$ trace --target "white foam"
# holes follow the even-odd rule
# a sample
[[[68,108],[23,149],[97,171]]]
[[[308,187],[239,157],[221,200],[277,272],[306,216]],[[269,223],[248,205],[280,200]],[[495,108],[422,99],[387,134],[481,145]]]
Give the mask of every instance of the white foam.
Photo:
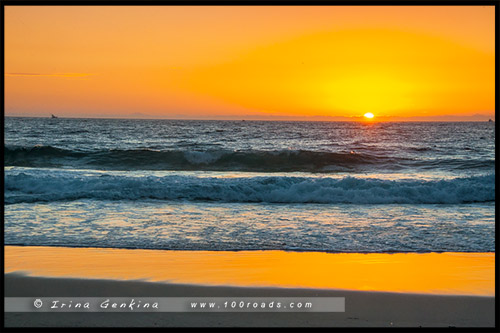
[[[267,176],[237,177],[227,178],[178,175],[137,177],[67,170],[47,171],[40,169],[26,169],[21,172],[12,170],[5,170],[5,203],[10,204],[24,202],[72,200],[80,199],[111,200],[130,200],[147,199],[170,200],[186,200],[191,201],[202,200],[228,202],[306,203],[396,204],[454,204],[472,202],[495,201],[495,175],[491,175],[441,180],[392,180],[348,177],[334,178]]]

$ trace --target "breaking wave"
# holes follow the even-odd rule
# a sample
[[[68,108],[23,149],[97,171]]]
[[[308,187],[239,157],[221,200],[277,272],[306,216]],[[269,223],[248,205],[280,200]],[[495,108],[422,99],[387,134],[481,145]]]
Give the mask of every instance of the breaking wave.
[[[48,146],[35,146],[33,147],[5,147],[4,158],[5,166],[65,168],[78,168],[104,170],[188,170],[229,171],[288,172],[298,171],[309,172],[325,172],[369,170],[373,169],[396,170],[407,168],[450,168],[455,170],[460,169],[483,168],[492,169],[495,164],[495,160],[451,159],[416,160],[407,158],[387,156],[374,151],[360,153],[351,151],[341,152],[333,152],[298,150],[283,150],[273,151],[253,150],[241,151],[219,150],[204,151],[190,150],[167,150],[161,151],[146,149],[85,151],[69,150]]]
[[[26,202],[39,202],[62,201],[85,199],[108,200],[136,200],[143,199],[232,202],[249,203],[323,203],[374,204],[453,204],[495,201],[495,174],[471,177],[437,180],[394,180],[348,177],[347,178],[268,176],[225,178],[213,177],[200,177],[184,175],[150,176],[135,176],[104,174],[79,171],[66,171],[60,170],[54,173],[44,172],[39,169],[35,172],[14,172],[7,170],[5,174],[5,204],[12,204]]]

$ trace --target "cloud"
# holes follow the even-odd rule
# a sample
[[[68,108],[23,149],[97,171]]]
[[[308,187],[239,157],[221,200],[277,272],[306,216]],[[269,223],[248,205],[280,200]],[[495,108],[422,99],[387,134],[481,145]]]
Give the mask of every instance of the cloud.
[[[6,78],[7,77],[57,77],[76,78],[85,77],[93,75],[94,74],[86,73],[5,73]]]

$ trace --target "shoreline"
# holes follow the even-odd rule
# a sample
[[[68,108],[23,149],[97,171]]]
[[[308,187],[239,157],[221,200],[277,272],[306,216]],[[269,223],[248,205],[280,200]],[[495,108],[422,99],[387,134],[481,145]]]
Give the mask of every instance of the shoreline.
[[[308,253],[339,254],[353,254],[376,255],[412,254],[418,255],[435,254],[494,254],[497,252],[491,251],[462,251],[458,252],[450,251],[397,251],[382,251],[378,252],[368,251],[334,251],[296,248],[286,249],[251,249],[245,248],[223,249],[198,250],[196,249],[173,249],[169,248],[165,249],[155,248],[125,247],[99,246],[75,245],[34,245],[19,243],[11,243],[9,244],[4,244],[4,247],[33,248],[56,248],[79,249],[88,249],[117,250],[159,251],[164,252],[215,252],[213,253],[222,252],[220,253],[228,252],[232,253],[245,252],[276,252],[299,253]]]
[[[491,327],[495,325],[494,297],[410,294],[378,292],[287,288],[263,288],[206,286],[160,283],[156,282],[66,278],[31,277],[13,273],[4,274],[6,297],[45,297],[50,296],[65,297],[125,297],[226,297],[230,298],[247,297],[345,297],[346,311],[338,313],[308,313],[304,312],[288,313],[265,312],[256,314],[238,312],[224,313],[94,313],[4,313],[5,327],[89,327],[96,326],[119,327],[314,327]]]
[[[123,280],[142,280],[180,284],[246,287],[274,287],[373,291],[425,294],[495,296],[495,253],[393,253],[389,254],[381,253],[357,253],[293,252],[275,250],[269,251],[193,251],[55,247],[33,246],[5,246],[5,273],[22,272],[34,276]]]
[[[5,327],[295,327],[495,327],[495,253],[441,253],[413,254],[403,253],[387,254],[325,253],[270,251],[241,251],[237,252],[138,250],[82,248],[5,246],[4,288],[6,297],[225,297],[236,299],[242,297],[345,297],[345,312],[223,312],[215,313],[203,312],[117,313],[5,312]]]

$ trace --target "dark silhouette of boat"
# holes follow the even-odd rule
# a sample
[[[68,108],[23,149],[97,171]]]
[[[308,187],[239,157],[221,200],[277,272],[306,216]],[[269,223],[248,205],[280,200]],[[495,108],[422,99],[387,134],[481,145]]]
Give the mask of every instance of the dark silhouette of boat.
[[[491,120],[490,118],[488,122],[493,122],[492,118]]]
[[[57,119],[58,117],[53,114],[51,114],[51,119]]]

